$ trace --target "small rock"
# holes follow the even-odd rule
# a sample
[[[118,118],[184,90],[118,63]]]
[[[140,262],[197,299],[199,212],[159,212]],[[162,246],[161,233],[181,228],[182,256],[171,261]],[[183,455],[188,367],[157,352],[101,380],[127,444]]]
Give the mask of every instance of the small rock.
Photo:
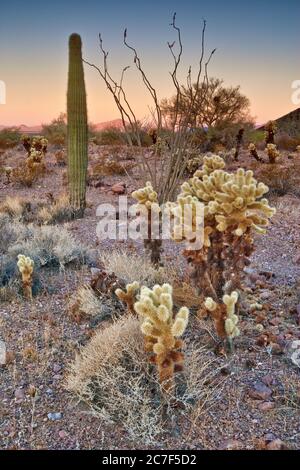
[[[230,439],[222,442],[219,447],[219,450],[237,450],[242,449],[243,446],[241,442],[237,440],[231,439]]]
[[[286,449],[286,447],[283,441],[279,439],[275,439],[267,444],[266,447],[267,450],[281,450]]]
[[[270,298],[272,294],[270,293],[272,292],[266,291],[262,291],[260,294],[260,298],[264,300],[266,300]]]
[[[126,185],[123,183],[115,183],[111,188],[111,189],[114,194],[118,194],[120,195],[124,194],[126,189]]]
[[[274,408],[275,404],[272,402],[269,401],[267,402],[260,403],[258,408],[262,411],[269,411]]]
[[[252,399],[263,400],[267,400],[272,394],[272,390],[263,383],[258,381],[254,383],[252,388],[248,391],[249,395]]]
[[[294,256],[293,261],[293,263],[296,264],[300,264],[300,253],[298,253]]]
[[[58,432],[60,438],[63,439],[67,437],[67,435],[66,431],[62,430],[60,430],[59,433]]]
[[[47,417],[48,417],[49,420],[54,421],[62,419],[62,414],[61,412],[57,412],[55,413],[48,413]]]
[[[261,379],[264,384],[268,386],[272,385],[274,382],[274,377],[270,374],[265,375],[262,379]]]
[[[53,367],[53,371],[56,373],[61,372],[59,371],[63,368],[58,364],[54,364]]]
[[[18,387],[15,391],[15,394],[14,395],[17,400],[23,400],[25,396],[23,389],[19,388]]]

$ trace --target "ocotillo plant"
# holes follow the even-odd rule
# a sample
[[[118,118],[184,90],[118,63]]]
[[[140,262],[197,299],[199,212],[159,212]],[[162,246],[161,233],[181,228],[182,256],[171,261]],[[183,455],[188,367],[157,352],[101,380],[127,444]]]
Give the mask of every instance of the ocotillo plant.
[[[86,203],[86,186],[88,155],[88,130],[87,113],[86,96],[81,48],[82,44],[79,34],[72,34],[69,39],[69,68],[68,81],[67,104],[67,122],[68,144],[68,177],[70,204],[74,208],[74,212],[77,217],[82,217],[83,215]]]

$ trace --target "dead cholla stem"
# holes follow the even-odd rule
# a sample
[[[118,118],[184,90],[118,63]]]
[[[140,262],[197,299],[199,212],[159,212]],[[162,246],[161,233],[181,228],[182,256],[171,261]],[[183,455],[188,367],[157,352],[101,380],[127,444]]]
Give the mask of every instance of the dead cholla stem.
[[[275,136],[277,129],[276,123],[274,121],[270,121],[266,124],[265,129],[265,138],[266,146],[269,144],[275,144]]]
[[[161,265],[162,240],[159,238],[153,238],[153,232],[160,238],[161,220],[161,211],[158,202],[158,194],[153,188],[151,182],[147,182],[145,187],[137,190],[132,193],[132,197],[137,201],[135,208],[147,217],[147,237],[144,241],[144,246],[150,253],[151,262],[157,267]],[[156,226],[153,226],[153,221]]]
[[[250,156],[254,157],[257,161],[262,162],[263,162],[263,159],[260,158],[257,151],[256,147],[254,143],[250,143],[248,149],[250,153]]]
[[[19,255],[18,256],[18,260],[17,265],[22,277],[23,290],[24,294],[25,297],[30,300],[32,299],[32,277],[33,273],[34,261],[30,258],[21,254]]]
[[[237,136],[236,137],[236,147],[234,156],[234,160],[237,161],[238,161],[238,158],[240,150],[242,145],[244,133],[244,128],[241,128],[238,132]]]
[[[128,312],[135,314],[134,303],[136,302],[137,298],[137,291],[139,290],[140,286],[138,282],[133,282],[133,283],[126,285],[126,290],[119,289],[121,288],[116,289],[115,293],[120,300],[127,305]]]
[[[143,320],[141,328],[145,338],[145,350],[150,353],[150,361],[156,364],[158,372],[162,392],[167,399],[174,399],[175,391],[175,383],[174,374],[182,370],[183,366],[184,355],[181,351],[183,343],[180,338],[183,334],[187,326],[189,314],[189,310],[185,307],[181,308],[175,316],[173,312],[172,286],[168,284],[157,285],[150,289],[145,286],[141,288],[139,299],[134,305],[135,311],[140,315]]]
[[[234,290],[230,295],[226,294],[223,296],[222,301],[224,303],[217,303],[211,298],[206,298],[204,305],[207,311],[212,317],[215,323],[216,330],[218,335],[221,339],[226,339],[228,346],[230,352],[233,352],[233,339],[238,336],[239,336],[240,332],[239,328],[237,327],[238,321],[238,317],[235,312],[236,306],[238,299],[238,293]]]

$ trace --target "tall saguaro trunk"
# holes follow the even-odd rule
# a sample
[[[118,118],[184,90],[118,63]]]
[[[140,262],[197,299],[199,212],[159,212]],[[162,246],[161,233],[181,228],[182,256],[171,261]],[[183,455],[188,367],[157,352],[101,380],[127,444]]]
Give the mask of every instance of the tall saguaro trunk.
[[[82,46],[81,37],[77,34],[72,34],[69,39],[69,64],[68,81],[67,104],[68,161],[68,179],[70,203],[74,210],[75,217],[83,217],[86,204],[86,185],[88,158],[88,130],[87,113],[86,96],[82,56]]]

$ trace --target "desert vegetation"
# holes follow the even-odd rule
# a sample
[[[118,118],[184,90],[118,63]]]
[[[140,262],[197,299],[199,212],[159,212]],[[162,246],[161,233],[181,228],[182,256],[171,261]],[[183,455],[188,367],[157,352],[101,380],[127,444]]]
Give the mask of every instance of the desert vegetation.
[[[125,66],[119,83],[112,77],[101,35],[99,43],[104,67],[97,67],[82,56],[82,42],[79,34],[70,35],[67,101],[67,113],[42,126],[41,135],[21,135],[17,128],[0,130],[0,342],[5,345],[5,356],[0,366],[0,447],[7,449],[110,449],[160,448],[211,449],[291,449],[299,447],[300,287],[300,163],[299,150],[300,134],[272,121],[257,130],[249,113],[250,102],[238,87],[225,86],[221,79],[209,76],[209,65],[216,51],[205,51],[206,21],[201,32],[199,67],[193,77],[189,67],[185,85],[178,78],[184,50],[181,32],[175,14],[170,25],[176,42],[167,44],[174,64],[171,76],[175,92],[162,101],[144,70],[141,57],[125,29],[123,39],[125,50],[132,55],[135,68],[155,106],[150,123],[142,124],[130,103],[124,85]],[[108,128],[98,132],[88,121],[84,67],[91,67],[102,77],[120,113],[123,128]],[[118,196],[127,196],[130,204],[125,215],[129,221],[144,214],[148,226],[143,236],[132,239],[98,237],[98,204],[113,206],[119,229],[124,223]],[[165,217],[170,221],[167,237],[161,237]]]

